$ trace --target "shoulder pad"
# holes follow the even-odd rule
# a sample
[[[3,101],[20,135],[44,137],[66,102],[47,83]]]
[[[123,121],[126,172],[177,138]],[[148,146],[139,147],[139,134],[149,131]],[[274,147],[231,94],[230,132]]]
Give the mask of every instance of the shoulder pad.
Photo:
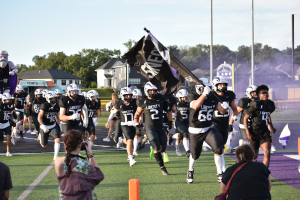
[[[256,108],[258,108],[260,103],[257,101],[251,101],[249,105],[250,106]]]

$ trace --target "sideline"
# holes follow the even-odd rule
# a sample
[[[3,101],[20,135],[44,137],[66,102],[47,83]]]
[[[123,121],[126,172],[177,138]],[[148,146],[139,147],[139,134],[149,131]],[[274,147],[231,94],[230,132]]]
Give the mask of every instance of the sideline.
[[[39,176],[35,179],[33,183],[31,183],[29,187],[16,199],[18,200],[22,200],[26,199],[26,198],[32,191],[49,172],[52,168],[54,165],[54,160]]]

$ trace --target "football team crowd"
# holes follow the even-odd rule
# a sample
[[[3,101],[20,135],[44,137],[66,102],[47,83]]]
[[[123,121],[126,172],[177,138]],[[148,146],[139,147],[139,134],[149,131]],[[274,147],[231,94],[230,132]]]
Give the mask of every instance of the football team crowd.
[[[214,153],[214,159],[217,170],[217,181],[222,182],[222,176],[226,169],[224,157],[224,146],[227,142],[228,132],[232,132],[234,122],[238,120],[239,113],[241,113],[239,127],[243,143],[248,143],[254,151],[254,159],[258,158],[259,148],[264,152],[263,164],[268,168],[270,161],[270,155],[272,144],[272,136],[275,132],[270,115],[275,109],[274,102],[268,99],[268,92],[269,88],[265,85],[257,86],[251,85],[246,90],[246,97],[239,100],[236,107],[236,96],[234,92],[227,90],[228,83],[225,77],[217,76],[213,80],[211,85],[207,78],[199,78],[203,85],[195,85],[195,92],[188,93],[187,89],[181,89],[174,95],[167,98],[158,93],[158,88],[149,81],[144,86],[144,96],[139,89],[127,87],[121,88],[120,98],[114,93],[112,101],[106,106],[110,113],[105,127],[109,128],[108,137],[102,140],[109,142],[112,137],[118,147],[126,143],[129,165],[133,166],[137,163],[136,158],[138,149],[144,148],[146,142],[150,142],[150,157],[155,158],[163,175],[169,175],[164,163],[169,162],[167,148],[175,139],[176,153],[180,157],[180,143],[184,146],[186,156],[189,160],[186,182],[189,184],[193,183],[194,175],[194,167],[204,148],[203,144],[207,143]],[[30,128],[26,133],[36,135],[37,140],[43,148],[47,146],[50,134],[54,140],[54,161],[58,155],[60,147],[60,138],[67,134],[72,129],[80,131],[83,139],[93,145],[96,133],[96,124],[101,103],[97,91],[93,90],[79,94],[79,87],[75,84],[70,84],[67,88],[67,94],[63,96],[60,90],[50,91],[37,89],[30,98],[21,85],[17,85],[15,93],[11,96],[8,92],[0,95],[0,131],[0,143],[4,140],[3,135],[7,140],[7,156],[12,156],[10,152],[11,144],[15,144],[15,137],[23,138],[25,127],[25,121],[32,118],[35,129],[32,133]],[[169,134],[174,124],[175,134]],[[142,131],[145,133],[143,137]]]

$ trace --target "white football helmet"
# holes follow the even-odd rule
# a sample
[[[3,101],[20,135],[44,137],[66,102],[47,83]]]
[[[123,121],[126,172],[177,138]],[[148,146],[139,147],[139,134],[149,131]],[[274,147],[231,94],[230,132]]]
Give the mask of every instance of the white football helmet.
[[[82,92],[80,95],[84,96],[86,99],[87,95],[87,92]]]
[[[2,102],[5,103],[6,103],[5,100],[11,100],[12,98],[12,96],[8,93],[4,93],[2,96]]]
[[[132,100],[132,95],[133,95],[132,90],[128,87],[123,87],[122,89],[121,87],[120,93],[121,99],[129,102]],[[128,94],[131,95],[131,97],[128,99],[127,99],[123,96]]]
[[[195,85],[195,89],[198,95],[200,95],[204,92],[201,91],[201,88],[205,88],[203,87],[207,86],[211,87],[211,85],[208,79],[206,78],[199,78],[199,80],[204,84],[202,85]]]
[[[176,97],[177,97],[179,102],[184,102],[180,99],[183,97],[187,97],[189,93],[188,92],[186,89],[181,89],[176,93]],[[183,101],[186,102],[187,102],[187,100]]]
[[[76,98],[79,92],[79,86],[78,88],[77,84],[71,84],[67,86],[67,90],[68,96],[72,98]],[[71,93],[71,91],[76,91],[74,92],[76,93],[71,95],[70,91]]]
[[[45,88],[42,92],[43,99],[44,98],[46,98],[46,95],[49,91],[46,89]]]
[[[227,88],[228,82],[226,78],[222,76],[217,76],[213,79],[212,83],[214,92],[215,91],[226,92],[227,90]],[[226,84],[226,87],[218,87],[218,84],[221,84],[222,83]]]
[[[22,92],[24,89],[22,85],[18,85],[17,84],[16,89],[17,92],[21,90]]]
[[[62,92],[58,89],[57,88],[54,92],[57,94],[62,94]]]
[[[43,93],[41,89],[36,89],[34,93],[36,98],[37,98],[37,95],[43,95]]]
[[[149,94],[149,90],[156,90],[157,92],[158,89],[155,85],[150,82],[147,82],[144,86],[144,91],[145,95],[150,97],[151,98],[155,98],[157,96],[158,92],[155,93],[157,94],[151,95]]]
[[[87,98],[91,101],[95,101],[97,104],[98,100],[98,96],[99,96],[97,91],[95,90],[91,90],[87,92]]]
[[[246,90],[246,96],[250,99],[258,97],[257,96],[256,94],[256,96],[252,96],[251,93],[255,91],[256,91],[257,87],[258,86],[252,85],[248,86],[248,88]]]
[[[142,94],[141,90],[137,89],[134,89],[133,92],[133,96],[142,96]]]
[[[49,103],[56,104],[57,102],[57,96],[55,92],[53,91],[49,91],[46,95],[46,101]],[[52,100],[52,101],[49,99],[54,98],[56,99],[54,100]]]

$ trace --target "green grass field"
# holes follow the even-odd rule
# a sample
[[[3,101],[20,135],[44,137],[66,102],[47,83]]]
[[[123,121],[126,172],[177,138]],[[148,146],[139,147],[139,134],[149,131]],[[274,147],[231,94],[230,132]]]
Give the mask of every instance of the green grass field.
[[[88,88],[86,89],[82,89],[82,92],[88,92],[90,90],[95,90],[98,92],[100,99],[101,97],[106,98],[111,98],[111,94],[114,93],[113,89],[111,88]]]
[[[98,199],[128,199],[128,181],[131,179],[140,179],[140,199],[214,199],[215,196],[220,193],[219,184],[216,179],[216,169],[212,152],[203,152],[195,167],[194,183],[189,185],[185,183],[188,161],[186,157],[177,157],[174,152],[169,152],[170,163],[165,164],[171,176],[162,176],[159,167],[155,160],[149,158],[149,153],[143,152],[136,158],[137,164],[130,168],[127,159],[126,152],[115,151],[103,152],[95,152],[95,157],[106,178],[95,188],[97,193]],[[12,176],[13,188],[10,193],[10,199],[17,199],[20,195],[42,172],[52,161],[53,153],[49,154],[21,155],[16,155],[12,157],[1,156],[1,161],[7,164],[10,168]],[[53,167],[51,170],[30,194],[26,199],[58,199],[58,183],[55,177],[55,172]],[[271,194],[273,199],[299,199],[300,191],[273,178]],[[225,158],[227,167],[236,161],[226,155]]]

